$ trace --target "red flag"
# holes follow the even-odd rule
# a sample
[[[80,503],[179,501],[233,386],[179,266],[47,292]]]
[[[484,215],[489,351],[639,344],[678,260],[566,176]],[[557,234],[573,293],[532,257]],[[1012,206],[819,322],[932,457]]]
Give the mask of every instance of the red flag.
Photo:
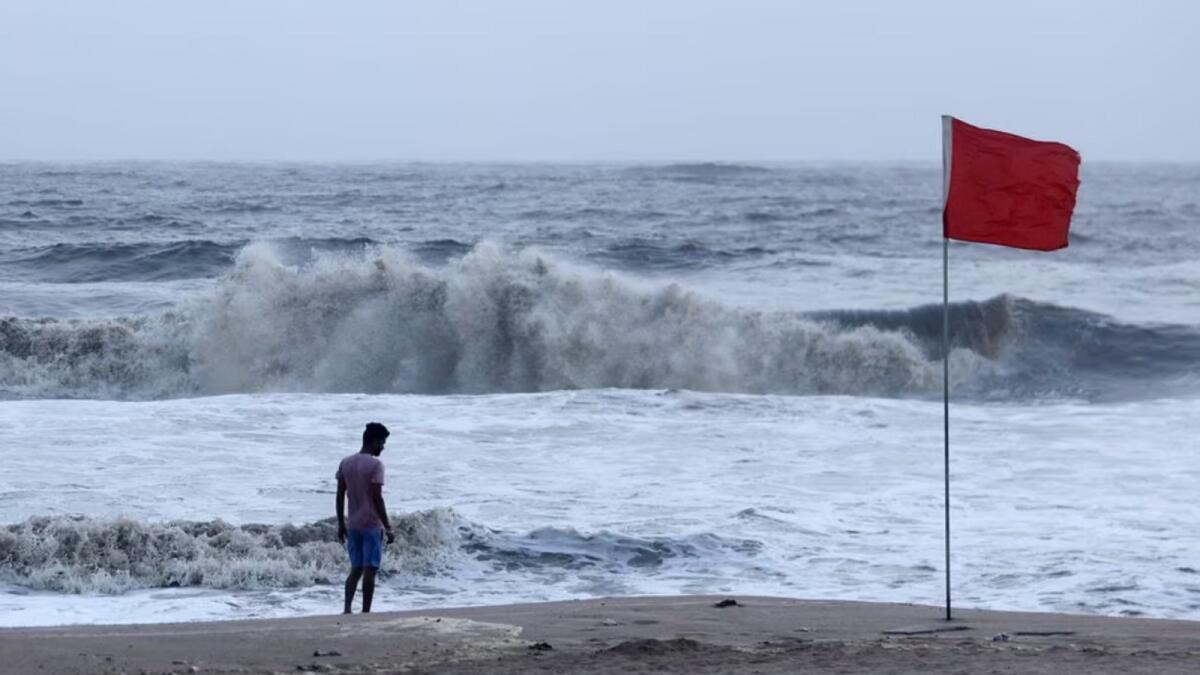
[[[1078,173],[1080,154],[1062,143],[1037,141],[1007,133],[973,126],[946,115],[943,119],[943,142],[945,169],[943,224],[945,238],[1048,251],[1068,246],[1068,230],[1079,184]]]

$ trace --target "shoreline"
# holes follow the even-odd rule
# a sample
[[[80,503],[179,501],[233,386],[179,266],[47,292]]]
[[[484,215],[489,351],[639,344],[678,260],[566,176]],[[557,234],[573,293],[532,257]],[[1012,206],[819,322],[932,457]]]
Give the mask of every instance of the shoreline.
[[[91,625],[0,629],[0,673],[231,673],[336,672],[504,673],[549,672],[606,674],[630,672],[717,673],[750,671],[764,673],[885,671],[911,674],[950,666],[966,672],[984,671],[1124,673],[1200,672],[1200,621],[960,609],[951,623],[943,620],[943,608],[918,605],[735,596],[736,604],[719,607],[725,596],[651,596],[362,614],[170,624]]]

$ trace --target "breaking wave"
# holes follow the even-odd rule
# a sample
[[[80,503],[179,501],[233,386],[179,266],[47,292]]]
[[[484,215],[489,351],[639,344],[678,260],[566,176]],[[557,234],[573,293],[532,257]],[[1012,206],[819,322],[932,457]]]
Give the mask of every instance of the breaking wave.
[[[486,244],[444,267],[426,267],[398,249],[375,248],[364,254],[319,253],[308,265],[289,265],[271,245],[251,245],[240,253],[234,266],[209,296],[163,316],[97,321],[0,320],[0,387],[12,395],[139,398],[267,391],[459,393],[521,392],[587,388],[676,388],[732,392],[902,394],[929,389],[936,379],[935,367],[904,334],[865,327],[842,330],[796,315],[734,310],[705,299],[677,285],[643,288],[614,276],[576,269],[530,250],[515,253]]]
[[[731,309],[678,285],[652,286],[561,262],[534,250],[512,251],[485,243],[442,266],[428,266],[399,249],[371,246],[354,251],[315,251],[299,265],[270,243],[245,247],[211,293],[165,314],[98,321],[0,318],[0,392],[12,397],[154,398],[252,392],[491,393],[603,388],[669,388],[742,393],[919,396],[941,393],[940,305],[887,312],[842,311],[808,315]],[[1200,334],[1193,328],[1128,326],[1097,314],[1005,296],[978,303],[957,303],[952,308],[952,371],[958,391],[981,396],[1093,395],[1117,381],[1195,376],[1200,356]]]
[[[291,588],[341,584],[347,568],[345,551],[336,539],[336,522],[333,518],[300,525],[231,524],[221,521],[176,521],[163,523],[78,516],[36,517],[0,528],[0,582],[47,592],[118,594],[145,588],[195,587],[244,590]],[[582,533],[570,528],[545,527],[522,535],[495,531],[467,521],[448,508],[390,516],[397,538],[382,561],[381,576],[421,577],[435,575],[465,561],[494,570],[591,570],[618,572],[630,568],[653,571],[675,560],[721,559],[729,555],[753,558],[763,550],[762,542],[700,534],[677,539],[631,537],[608,532]]]
[[[336,538],[336,522],[333,518],[303,525],[232,525],[222,521],[149,523],[136,520],[57,516],[32,518],[0,529],[0,581],[33,589],[72,593],[120,593],[143,588],[192,586],[228,589],[290,588],[339,583],[346,571],[346,555]],[[382,572],[394,574],[426,574],[437,568],[456,544],[461,520],[450,510],[438,509],[392,517],[399,549],[391,549]]]

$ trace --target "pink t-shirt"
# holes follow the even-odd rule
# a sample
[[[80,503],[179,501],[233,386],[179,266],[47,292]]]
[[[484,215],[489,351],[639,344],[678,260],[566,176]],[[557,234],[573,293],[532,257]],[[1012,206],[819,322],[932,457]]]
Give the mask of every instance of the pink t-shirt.
[[[359,452],[342,459],[335,477],[346,483],[348,500],[347,529],[379,529],[383,527],[383,523],[376,511],[371,499],[370,484],[384,484],[384,466],[378,458],[367,453]]]

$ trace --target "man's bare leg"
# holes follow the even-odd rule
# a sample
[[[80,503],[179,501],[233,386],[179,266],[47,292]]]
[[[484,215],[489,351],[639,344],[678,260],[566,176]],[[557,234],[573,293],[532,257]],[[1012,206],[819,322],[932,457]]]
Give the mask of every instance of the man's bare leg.
[[[350,614],[352,610],[352,604],[359,581],[363,573],[363,567],[352,567],[345,583],[345,589],[344,614]],[[370,597],[367,593],[366,583],[364,581],[364,606],[369,607]],[[372,586],[373,586],[374,570],[371,569]]]
[[[364,570],[362,586],[363,588],[363,606],[362,613],[369,613],[371,610],[377,568],[371,567],[365,567]]]

